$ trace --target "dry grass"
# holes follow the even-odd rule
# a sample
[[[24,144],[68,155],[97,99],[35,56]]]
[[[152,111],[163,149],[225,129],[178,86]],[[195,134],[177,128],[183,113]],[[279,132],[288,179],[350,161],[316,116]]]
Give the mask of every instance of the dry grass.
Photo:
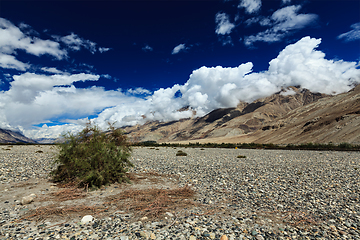
[[[118,194],[106,197],[104,203],[91,206],[79,205],[81,206],[72,206],[50,205],[31,210],[22,218],[18,220],[29,220],[40,221],[44,219],[69,217],[80,216],[91,214],[95,216],[106,214],[110,214],[118,210],[123,210],[133,214],[138,217],[148,216],[146,217],[153,219],[161,217],[165,212],[175,212],[187,207],[196,205],[192,200],[195,193],[189,186],[173,189],[160,189],[154,188],[142,190],[135,189],[121,190]],[[62,188],[59,191],[52,193],[48,196],[38,200],[43,201],[54,200],[57,201],[67,201],[86,197],[87,193],[86,189],[80,189],[76,183],[72,183],[64,185],[57,185]],[[157,175],[155,172],[146,173],[147,176],[152,176]],[[133,175],[129,175],[135,180],[139,178]]]
[[[135,190],[126,190],[115,196],[108,197],[108,202],[105,204],[116,204],[117,209],[135,212],[136,215],[141,216],[146,216],[151,218],[155,218],[159,217],[166,212],[175,212],[179,209],[195,205],[195,204],[191,199],[195,193],[190,187],[186,186],[186,187],[174,189],[157,189]]]
[[[64,201],[76,199],[83,198],[86,196],[86,192],[84,190],[77,188],[74,187],[70,188],[65,188],[54,193],[51,194],[56,197],[55,200],[60,201]]]
[[[32,210],[22,218],[18,220],[40,221],[54,216],[69,216],[74,213],[89,214],[93,214],[100,210],[100,208],[99,207],[89,206],[78,206],[64,207],[60,207],[57,205],[49,205],[51,206],[40,207],[34,210]]]

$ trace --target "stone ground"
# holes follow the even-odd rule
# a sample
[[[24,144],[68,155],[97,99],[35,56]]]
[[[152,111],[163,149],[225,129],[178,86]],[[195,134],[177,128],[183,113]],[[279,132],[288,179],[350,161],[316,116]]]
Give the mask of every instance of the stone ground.
[[[360,152],[302,151],[226,149],[174,148],[135,148],[131,160],[136,167],[131,170],[132,184],[114,184],[95,191],[80,191],[72,189],[61,188],[50,182],[47,175],[51,168],[52,158],[57,151],[53,146],[0,146],[0,239],[206,239],[248,239],[360,239],[360,211],[359,194]],[[21,198],[32,193],[38,195],[31,204],[21,205]],[[81,220],[84,215],[91,215],[96,218],[93,222],[81,225]],[[188,156],[175,156],[179,150],[185,152]],[[63,199],[64,196],[77,197],[76,199]],[[194,191],[193,197],[189,189]]]

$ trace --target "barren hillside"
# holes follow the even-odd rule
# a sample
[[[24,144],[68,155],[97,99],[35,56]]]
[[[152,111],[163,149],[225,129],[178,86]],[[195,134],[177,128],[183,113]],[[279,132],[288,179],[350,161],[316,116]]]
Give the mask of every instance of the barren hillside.
[[[33,140],[26,137],[20,133],[16,132],[10,130],[0,129],[0,143],[36,143]]]
[[[136,141],[183,142],[243,142],[276,143],[280,144],[313,142],[326,143],[331,142],[336,143],[345,142],[360,144],[360,85],[349,92],[333,96],[328,96],[293,87],[251,103],[240,103],[236,108],[218,109],[211,112],[204,117],[198,118],[183,119],[179,121],[165,122],[149,122],[144,125],[124,128],[131,140]]]

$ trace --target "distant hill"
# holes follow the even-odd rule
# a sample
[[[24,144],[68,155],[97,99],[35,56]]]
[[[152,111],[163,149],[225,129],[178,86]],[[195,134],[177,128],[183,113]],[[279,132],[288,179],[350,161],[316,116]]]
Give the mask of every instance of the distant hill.
[[[50,144],[57,143],[55,142],[59,139],[55,138],[37,138],[39,139],[35,139],[33,140],[40,144]]]
[[[240,102],[236,108],[217,109],[200,118],[183,119],[178,121],[164,122],[155,121],[140,125],[124,128],[131,141],[181,142],[213,142],[217,143],[226,142],[249,142],[282,144],[295,143],[337,143],[346,142],[360,144],[360,85],[348,92],[333,96],[317,93],[313,93],[306,89],[301,89],[294,87],[286,89],[271,96],[248,103]]]
[[[21,134],[21,133],[9,130],[1,129],[0,127],[0,143],[8,143],[12,144],[13,143],[35,143],[37,142],[33,140],[29,138],[28,138]]]

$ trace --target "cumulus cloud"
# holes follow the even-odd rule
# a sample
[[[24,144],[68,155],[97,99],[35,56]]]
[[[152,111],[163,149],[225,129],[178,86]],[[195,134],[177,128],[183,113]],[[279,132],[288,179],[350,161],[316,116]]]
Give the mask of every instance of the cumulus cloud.
[[[241,64],[236,67],[202,67],[193,71],[184,85],[177,84],[168,88],[162,88],[152,93],[144,88],[130,89],[124,92],[120,90],[114,91],[108,91],[99,87],[84,89],[77,89],[73,83],[79,81],[97,81],[100,76],[91,74],[55,74],[51,76],[27,73],[15,76],[9,90],[0,92],[0,127],[10,127],[21,129],[29,137],[56,137],[63,131],[79,131],[89,115],[96,116],[90,120],[105,129],[108,122],[115,122],[116,127],[139,124],[152,120],[166,121],[192,117],[195,111],[197,116],[202,116],[217,108],[236,107],[239,101],[251,102],[259,98],[266,97],[287,87],[297,85],[315,92],[330,94],[336,94],[350,90],[354,85],[360,83],[360,74],[359,63],[340,60],[330,60],[325,58],[325,54],[317,49],[322,40],[308,37],[304,37],[297,42],[287,46],[273,59],[269,63],[269,67],[266,71],[258,72],[253,72],[253,63],[249,62]],[[54,126],[50,123],[56,119],[64,119],[64,124]],[[191,107],[186,111],[177,111],[185,106]],[[42,127],[30,127],[44,123]],[[290,91],[284,94],[294,94]]]
[[[322,39],[306,37],[288,46],[274,59],[270,61],[268,70],[260,73],[252,72],[253,64],[250,62],[242,64],[237,67],[202,67],[193,71],[188,80],[183,86],[177,84],[170,88],[157,90],[145,100],[139,99],[129,106],[121,105],[104,110],[94,121],[100,123],[107,121],[118,121],[119,125],[131,125],[139,123],[143,123],[147,120],[173,120],[192,116],[192,110],[179,112],[177,110],[184,106],[189,106],[196,111],[197,116],[201,116],[217,108],[234,107],[241,101],[250,102],[259,98],[269,96],[285,87],[299,85],[312,91],[330,94],[335,94],[347,91],[353,87],[355,83],[360,83],[360,71],[356,62],[350,62],[329,60],[325,59],[325,54],[316,50]],[[177,91],[181,91],[181,97],[176,97]]]
[[[186,48],[185,44],[180,44],[175,47],[174,48],[172,51],[173,56],[174,54],[178,54],[180,51],[184,51]]]
[[[107,91],[101,87],[93,87],[85,89],[76,88],[73,83],[81,81],[97,81],[100,77],[97,75],[83,73],[70,75],[57,74],[53,75],[43,75],[31,73],[26,73],[19,75],[13,76],[14,80],[10,84],[10,89],[7,91],[0,92],[0,115],[5,116],[6,120],[3,120],[0,127],[6,125],[10,125],[14,128],[22,127],[27,130],[33,125],[45,122],[58,117],[66,117],[76,119],[95,114],[104,110],[104,108],[112,107],[120,103],[129,103],[134,100],[120,91],[115,90],[111,91]]]
[[[261,17],[255,18],[248,20],[247,25],[252,24],[258,22],[263,26],[268,26],[269,28],[262,32],[260,32],[255,35],[245,36],[244,41],[245,45],[250,46],[255,42],[259,41],[271,43],[281,41],[285,37],[295,31],[303,28],[313,23],[317,20],[318,16],[315,14],[300,14],[298,13],[301,8],[301,5],[293,5],[291,6],[287,6],[276,11],[269,17]]]
[[[238,4],[238,8],[245,8],[245,11],[249,14],[255,13],[259,11],[262,5],[261,0],[241,0],[239,6]]]
[[[234,24],[230,22],[229,17],[226,13],[217,13],[215,17],[215,21],[217,25],[215,30],[216,34],[224,35],[229,34],[230,34],[232,30],[235,26]]]
[[[360,39],[360,22],[351,25],[352,30],[348,32],[342,34],[338,36],[338,39],[344,39],[346,42],[358,40]]]

